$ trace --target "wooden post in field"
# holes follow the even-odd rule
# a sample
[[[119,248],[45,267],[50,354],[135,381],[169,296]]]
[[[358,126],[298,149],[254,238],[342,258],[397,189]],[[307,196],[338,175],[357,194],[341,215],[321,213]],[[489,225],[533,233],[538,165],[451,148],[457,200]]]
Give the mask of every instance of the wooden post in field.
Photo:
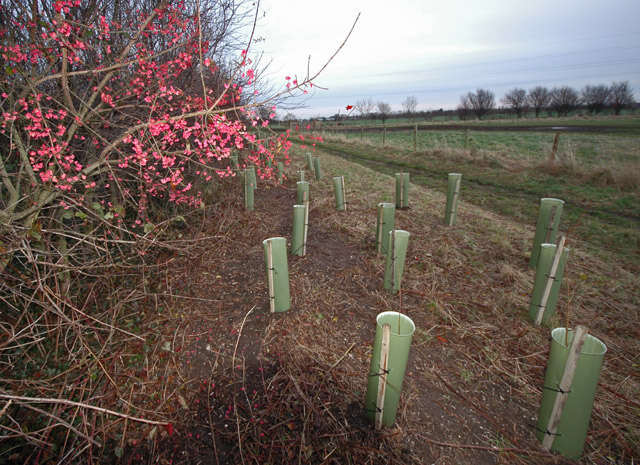
[[[549,159],[551,161],[555,161],[556,159],[557,152],[559,143],[560,132],[556,132],[554,138],[552,149]]]

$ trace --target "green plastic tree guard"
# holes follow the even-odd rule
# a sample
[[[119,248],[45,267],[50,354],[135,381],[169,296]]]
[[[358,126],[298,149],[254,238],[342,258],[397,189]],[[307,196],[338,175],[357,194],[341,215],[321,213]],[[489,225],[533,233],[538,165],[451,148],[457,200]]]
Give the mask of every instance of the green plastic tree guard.
[[[255,189],[254,182],[251,177],[248,170],[245,170],[244,181],[244,193],[245,209],[248,211],[254,211],[254,193]]]
[[[391,311],[387,311],[377,315],[376,322],[376,331],[369,373],[365,407],[368,418],[373,422],[380,419],[382,425],[392,426],[395,420],[404,377],[407,365],[410,347],[415,326],[412,320],[406,315]],[[383,327],[388,324],[390,328],[389,334],[388,349],[383,352]],[[379,400],[379,390],[384,387],[384,396]],[[386,374],[380,367],[386,367]],[[384,358],[385,352],[389,357]]]
[[[299,179],[297,180],[301,181],[305,181],[305,172],[304,170],[300,170],[298,171]]]
[[[378,204],[377,209],[376,241],[376,247],[377,253],[386,255],[388,248],[389,232],[395,229],[395,205],[392,203],[387,203],[383,202]]]
[[[298,256],[304,256],[305,252],[304,241],[305,215],[306,211],[305,205],[294,205],[293,218],[293,227],[291,249],[291,254]]]
[[[573,378],[554,438],[550,449],[568,458],[578,459],[582,453],[586,437],[598,381],[605,353],[607,349],[605,344],[595,337],[587,334],[579,354]],[[574,334],[574,330],[569,330],[568,337],[568,345],[565,345],[566,328],[554,328],[551,333],[552,339],[551,348],[545,375],[543,394],[538,417],[537,430],[538,440],[543,441],[556,398],[561,393],[557,391],[563,376]]]
[[[320,164],[320,160],[319,157],[314,157],[313,160],[315,177],[318,182],[322,177],[322,172]]]
[[[338,177],[333,177],[333,181],[335,193],[336,209],[338,211],[346,211],[345,191],[344,176],[336,176]]]
[[[529,264],[530,268],[536,268],[538,258],[540,251],[540,244],[545,243],[555,243],[564,203],[562,200],[553,198],[542,198],[540,202],[540,207],[532,251]]]
[[[409,173],[395,173],[396,187],[396,208],[400,209],[408,207],[409,178]]]
[[[255,166],[248,166],[245,171],[245,176],[248,176],[254,190],[257,189],[257,179],[256,175]]]
[[[285,174],[285,170],[284,163],[283,162],[279,162],[277,163],[277,167],[278,175],[277,173],[278,179],[278,183],[282,184],[284,181]]]
[[[554,261],[556,254],[557,246],[553,244],[541,244],[536,272],[535,281],[529,308],[529,318],[537,325],[541,324],[548,326],[552,318],[555,314],[559,293],[561,287],[565,265],[569,252],[569,248],[563,248],[557,260],[556,269],[553,269]],[[550,286],[549,290],[545,289]]]
[[[230,156],[231,164],[231,168],[234,170],[238,170],[239,168],[238,154],[234,154]]]
[[[403,230],[394,230],[389,232],[388,247],[386,258],[384,281],[384,289],[389,290],[395,293],[400,290],[410,233]]]
[[[307,152],[305,156],[306,156],[306,163],[307,169],[309,169],[312,173],[314,169],[314,167],[313,158],[311,154],[312,153]]]
[[[309,200],[309,182],[305,181],[299,181],[296,183],[297,189],[297,195],[296,204],[300,204],[300,205],[304,204],[305,198],[304,200],[305,191],[306,193],[307,200]]]
[[[274,237],[263,241],[266,270],[267,272],[267,281],[269,292],[270,312],[283,312],[289,310],[291,305],[290,298],[289,282],[286,245],[286,239],[283,237]]]
[[[449,226],[455,225],[457,214],[458,201],[460,193],[461,180],[462,174],[458,173],[448,173],[448,185],[446,206],[445,215],[445,224]]]

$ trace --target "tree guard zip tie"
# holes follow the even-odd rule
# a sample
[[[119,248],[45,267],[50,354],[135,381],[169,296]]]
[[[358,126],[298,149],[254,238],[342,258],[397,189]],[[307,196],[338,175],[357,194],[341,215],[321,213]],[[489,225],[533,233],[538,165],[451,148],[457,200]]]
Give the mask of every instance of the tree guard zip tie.
[[[540,253],[536,270],[535,281],[529,308],[529,319],[537,325],[543,324],[548,326],[556,312],[556,308],[563,277],[565,265],[568,257],[569,248],[564,247],[564,243],[561,239],[562,251],[553,244],[541,244],[540,249]]]
[[[244,195],[245,209],[248,211],[254,211],[254,187],[253,182],[249,174],[248,170],[244,170]]]
[[[376,429],[386,426],[392,426],[395,420],[404,377],[407,365],[412,338],[415,328],[413,321],[407,316],[397,312],[388,311],[377,314],[376,323],[376,330],[369,372],[365,405],[366,414],[369,420],[375,424]]]
[[[556,328],[551,332],[552,340],[545,376],[543,394],[537,422],[537,437],[542,443],[543,450],[551,450],[571,459],[578,459],[582,453],[587,434],[594,398],[606,348],[600,340],[588,334],[585,327],[579,326],[573,331],[569,331],[567,344],[565,344],[567,328]]]
[[[555,243],[563,207],[564,201],[553,198],[542,198],[540,201],[540,209],[536,227],[536,231],[529,265],[532,269],[536,267],[540,251],[540,244],[545,243]]]
[[[274,237],[263,241],[269,296],[270,312],[283,312],[290,309],[290,298],[286,243],[285,237]]]
[[[409,173],[395,173],[396,187],[396,196],[395,198],[396,208],[401,209],[408,207],[409,178]]]
[[[336,177],[333,177],[333,181],[335,194],[336,208],[337,211],[346,211],[346,206],[344,184],[344,176],[340,176]]]
[[[532,295],[532,307],[529,311],[535,313],[534,325],[539,326],[542,322],[544,318],[546,324],[554,314],[558,296],[559,289],[561,285],[564,268],[568,254],[568,249],[565,254],[565,236],[563,235],[560,239],[559,245],[555,249],[552,262],[549,273],[545,276],[546,278],[542,295],[538,304],[535,303]],[[553,289],[555,292],[552,300],[550,300]],[[537,266],[541,266],[542,261],[540,258]],[[554,290],[554,285],[557,281],[558,283]],[[548,305],[551,301],[552,305]]]
[[[308,200],[309,196],[309,182],[305,181],[298,181],[296,184],[297,191],[296,204],[304,204],[304,195],[306,191],[307,198]]]
[[[384,289],[389,290],[394,294],[400,290],[410,233],[403,230],[394,230],[389,232],[389,244],[386,259],[384,279]]]
[[[387,203],[383,202],[378,204],[377,209],[376,243],[376,248],[378,255],[387,253],[388,248],[389,232],[395,229],[395,205],[392,203]]]
[[[284,182],[285,172],[284,162],[279,162],[277,163],[278,179],[278,183],[281,184]]]
[[[318,182],[322,177],[322,174],[319,157],[314,157],[313,160],[315,177]]]
[[[294,205],[293,210],[293,227],[291,249],[291,254],[298,256],[304,256],[305,249],[304,244],[305,219],[306,217],[306,205]]]
[[[448,173],[448,182],[447,197],[445,213],[445,224],[449,226],[455,225],[457,214],[458,201],[460,192],[461,180],[462,174],[458,173]]]

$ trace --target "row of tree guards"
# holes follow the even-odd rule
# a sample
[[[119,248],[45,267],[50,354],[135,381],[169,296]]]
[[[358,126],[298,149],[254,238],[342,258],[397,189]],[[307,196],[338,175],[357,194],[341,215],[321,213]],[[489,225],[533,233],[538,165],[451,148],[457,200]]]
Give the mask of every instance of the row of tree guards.
[[[557,452],[568,458],[578,458],[583,450],[597,385],[606,347],[600,340],[588,334],[585,327],[579,326],[575,329],[553,328],[551,347],[545,377],[536,431],[544,449]],[[365,403],[366,413],[377,429],[392,425],[395,419],[415,325],[409,317],[398,312],[388,311],[379,314],[376,319],[376,329]],[[551,324],[555,313],[569,248],[565,246],[565,237],[558,234],[564,201],[552,198],[542,198],[529,266],[535,269],[535,280],[529,308],[529,318],[535,326]],[[395,294],[400,291],[410,233],[395,228],[395,210],[409,207],[409,173],[396,173],[395,203],[382,202],[377,205],[376,244],[377,254],[386,256],[383,288]],[[291,308],[287,259],[287,241],[283,236],[263,240],[270,306],[270,312],[285,312]],[[291,253],[297,256],[306,256],[309,221],[310,183],[305,178],[305,170],[299,170],[293,217]],[[444,221],[447,226],[455,226],[462,179],[461,173],[449,173]],[[244,170],[245,206],[247,210],[253,210],[253,194],[257,186],[254,167]],[[336,211],[346,211],[347,206],[344,176],[337,176],[333,179]],[[322,177],[320,159],[306,153],[306,166],[318,182]],[[278,164],[278,181],[284,180],[284,167]],[[237,168],[237,159],[232,159],[232,165]]]

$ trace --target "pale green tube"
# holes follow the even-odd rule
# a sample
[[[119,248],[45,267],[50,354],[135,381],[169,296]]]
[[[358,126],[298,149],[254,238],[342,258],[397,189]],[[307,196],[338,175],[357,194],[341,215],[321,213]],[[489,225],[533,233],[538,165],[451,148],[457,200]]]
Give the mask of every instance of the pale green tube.
[[[298,171],[299,179],[297,180],[301,181],[305,181],[305,172],[304,170],[300,170]]]
[[[254,190],[257,189],[257,179],[256,175],[255,166],[248,166],[245,171],[245,176],[249,176],[249,180],[252,185]]]
[[[409,173],[395,173],[396,185],[396,208],[400,209],[409,207],[408,206],[409,180]]]
[[[311,153],[308,152],[304,155],[306,156],[306,161],[307,167],[312,173],[314,169],[313,158],[311,154]]]
[[[304,245],[305,211],[306,207],[303,205],[294,205],[293,218],[293,227],[291,248],[291,252],[293,255],[300,256],[304,256]]]
[[[270,308],[272,312],[283,312],[289,310],[291,305],[290,298],[289,282],[286,245],[286,239],[283,237],[274,237],[263,241],[266,271],[267,271],[267,281],[269,292]]]
[[[564,203],[562,200],[553,198],[542,198],[540,201],[540,209],[536,227],[536,231],[529,265],[532,269],[536,267],[537,262],[540,251],[540,244],[545,243],[555,243]]]
[[[322,177],[322,172],[320,164],[320,160],[318,156],[313,158],[314,167],[314,171],[316,180],[319,181]]]
[[[237,154],[234,154],[230,156],[231,164],[232,169],[237,170],[239,169],[239,165],[238,156]]]
[[[400,290],[410,233],[403,230],[394,230],[389,232],[388,249],[386,257],[384,280],[384,289],[389,290],[395,293]]]
[[[392,203],[387,203],[383,202],[378,204],[377,209],[376,241],[376,249],[379,254],[387,254],[389,237],[389,232],[395,229],[395,205]]]
[[[462,173],[448,173],[448,185],[445,215],[445,224],[449,226],[455,225],[457,214],[457,210],[460,191]]]
[[[245,209],[248,211],[254,211],[254,192],[255,188],[254,187],[253,182],[249,173],[248,170],[245,170],[244,183],[244,193]]]
[[[529,308],[529,316],[532,322],[535,322],[540,308],[541,302],[549,277],[557,246],[553,244],[541,244],[540,248],[540,252],[536,269],[535,283]],[[546,303],[542,319],[541,324],[548,325],[556,312],[556,308],[563,277],[564,269],[570,248],[564,248],[557,268],[549,296]]]
[[[380,356],[382,341],[383,325],[390,324],[390,339],[386,386],[383,405],[382,424],[386,426],[392,426],[395,420],[403,382],[408,360],[409,352],[415,327],[413,321],[405,315],[391,311],[379,313],[376,319],[376,331],[368,379],[368,383],[365,404],[366,414],[370,420],[374,422],[377,409],[377,401],[380,371]]]
[[[297,196],[296,203],[300,205],[304,204],[304,197],[306,191],[307,202],[309,199],[310,201],[309,194],[309,182],[305,181],[299,181],[296,183],[297,189]]]
[[[339,176],[337,177],[333,177],[333,181],[335,194],[336,208],[337,211],[343,211],[346,209],[346,205],[344,191],[344,176]]]
[[[279,162],[277,163],[278,179],[278,183],[281,184],[284,182],[285,170],[284,164],[283,162]]]
[[[586,438],[598,381],[605,353],[607,349],[605,344],[595,337],[587,334],[578,359],[574,377],[560,420],[551,449],[570,459],[578,459],[582,453]],[[560,383],[573,339],[574,331],[569,329],[568,340],[568,345],[565,345],[565,338],[566,328],[557,328],[551,331],[552,340],[550,353],[546,370],[541,404],[538,416],[537,433],[538,440],[542,441],[558,394],[557,390]]]

